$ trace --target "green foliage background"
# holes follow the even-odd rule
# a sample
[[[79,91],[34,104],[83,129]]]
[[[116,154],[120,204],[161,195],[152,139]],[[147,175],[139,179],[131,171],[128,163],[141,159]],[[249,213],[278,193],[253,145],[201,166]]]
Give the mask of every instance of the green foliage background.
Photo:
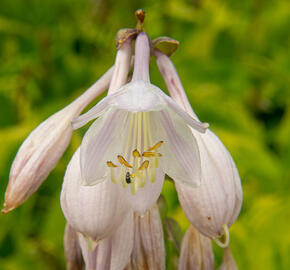
[[[119,28],[134,27],[135,23],[134,11],[142,6],[147,12],[145,27],[152,39],[161,35],[170,36],[180,41],[179,49],[172,58],[177,68],[192,105],[202,121],[209,122],[213,131],[217,133],[234,157],[241,175],[244,193],[244,204],[239,218],[231,229],[231,248],[240,269],[290,269],[290,201],[289,197],[290,179],[289,167],[290,161],[290,41],[289,37],[290,21],[290,2],[286,0],[214,0],[125,1],[85,0],[1,0],[0,5],[0,179],[0,194],[3,199],[8,179],[9,169],[18,148],[23,140],[39,123],[74,99],[95,81],[114,61],[115,52],[114,37]],[[69,147],[64,156],[37,193],[32,196],[26,203],[8,215],[0,215],[0,269],[10,270],[27,269],[65,269],[62,240],[65,221],[60,208],[59,199],[62,179],[67,163],[81,140],[81,134],[76,132]],[[183,234],[189,224],[179,206],[173,184],[166,183],[163,193],[167,200],[169,216],[177,220]],[[173,269],[178,251],[169,240],[167,246],[168,269]],[[165,90],[165,85],[152,60],[152,82]],[[217,262],[221,262],[222,252],[215,246]]]

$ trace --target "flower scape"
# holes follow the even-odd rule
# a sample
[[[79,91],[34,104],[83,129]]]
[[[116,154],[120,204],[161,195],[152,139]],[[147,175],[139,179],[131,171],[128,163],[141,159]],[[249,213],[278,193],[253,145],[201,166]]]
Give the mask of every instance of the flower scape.
[[[135,12],[138,21],[136,29],[120,29],[116,36],[117,50],[115,64],[93,85],[72,103],[43,122],[28,136],[19,149],[11,168],[9,181],[5,196],[3,213],[7,213],[23,203],[35,192],[53,169],[69,144],[73,131],[93,121],[67,167],[61,193],[61,206],[67,222],[64,239],[65,252],[68,269],[108,270],[139,269],[161,270],[166,269],[163,225],[160,214],[160,205],[164,199],[161,192],[165,178],[174,181],[181,207],[191,224],[182,240],[178,265],[178,269],[214,269],[214,256],[211,240],[215,241],[224,251],[224,259],[219,269],[237,269],[229,247],[229,229],[239,215],[242,203],[242,189],[239,174],[232,157],[220,140],[209,128],[209,124],[201,122],[192,109],[170,56],[178,47],[177,41],[167,37],[162,37],[151,40],[143,29],[145,13],[142,9]],[[162,90],[150,82],[150,58],[154,58],[171,96],[166,95]],[[107,89],[109,94],[86,113],[80,115],[87,105]]]

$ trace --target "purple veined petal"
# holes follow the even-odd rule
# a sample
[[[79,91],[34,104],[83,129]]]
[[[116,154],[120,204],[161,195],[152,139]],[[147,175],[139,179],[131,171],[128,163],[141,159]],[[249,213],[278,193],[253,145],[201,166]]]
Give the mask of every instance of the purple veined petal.
[[[145,214],[146,211],[149,210],[159,197],[162,189],[165,176],[164,172],[162,168],[157,168],[156,171],[156,181],[152,184],[148,178],[144,187],[138,189],[136,194],[134,195],[133,196],[129,188],[126,190],[132,209],[137,213],[141,215]]]
[[[167,103],[168,105],[171,109],[173,111],[178,115],[190,126],[196,130],[202,133],[205,133],[206,129],[210,126],[209,125],[208,123],[202,123],[198,121],[195,119],[181,108],[177,103],[164,93],[160,90],[160,94]]]
[[[236,196],[235,191],[235,184],[233,180],[232,160],[229,153],[221,142],[214,133],[209,130],[204,135],[196,134],[196,138],[199,146],[201,161],[201,168],[202,172],[201,177],[202,184],[197,188],[191,188],[177,183],[176,186],[180,203],[186,215],[192,224],[203,234],[211,238],[215,238],[220,236],[224,233],[223,226],[226,223],[229,227],[233,214]]]
[[[115,110],[112,110],[96,120],[88,130],[84,137],[80,148],[81,150],[81,172],[84,185],[93,185],[102,182],[106,177],[109,172],[106,162],[108,161],[117,162],[117,156],[121,154],[124,147],[125,142],[124,138],[127,134],[130,117],[129,113]]]
[[[100,102],[87,112],[78,117],[73,119],[72,121],[72,125],[73,129],[77,129],[83,126],[89,122],[90,121],[97,118],[103,114],[111,108],[107,105],[109,105],[110,97],[104,97]]]
[[[159,212],[158,206],[155,204],[146,214],[144,217],[137,217],[139,220],[140,229],[139,233],[142,240],[142,244],[146,259],[147,263],[149,269],[165,270],[165,256],[164,237],[162,223]]]
[[[157,113],[156,112],[150,113],[154,116],[150,118],[153,132],[153,136],[157,136],[157,138],[164,138],[164,143],[160,150],[161,155],[160,162],[166,174],[167,174],[177,182],[183,183],[190,186],[195,187],[200,185],[200,176],[201,172],[199,151],[197,145],[196,139],[195,139],[191,130],[182,118],[169,110],[164,110]]]
[[[97,241],[106,237],[112,233],[120,224],[130,208],[125,196],[124,189],[119,185],[114,184],[108,179],[97,185],[93,186],[83,186],[81,181],[80,164],[80,150],[78,149],[75,153],[67,168],[64,179],[61,195],[61,206],[64,214],[68,222],[74,230],[80,232],[89,237]]]
[[[130,258],[131,253],[132,253],[134,237],[134,225],[133,212],[129,212],[115,233],[112,237],[112,244],[111,261],[110,270],[115,270],[124,269]]]

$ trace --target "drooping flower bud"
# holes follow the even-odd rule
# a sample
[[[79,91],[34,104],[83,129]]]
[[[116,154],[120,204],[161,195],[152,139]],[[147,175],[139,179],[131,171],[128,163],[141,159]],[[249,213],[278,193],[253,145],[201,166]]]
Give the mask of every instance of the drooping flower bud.
[[[151,269],[158,270],[165,270],[165,252],[163,230],[158,208],[158,207],[155,203],[152,208],[142,217],[136,214],[134,218],[134,245],[129,265],[126,267],[136,270],[147,270]]]
[[[179,200],[184,211],[191,223],[203,234],[211,238],[216,238],[224,234],[233,223],[239,214],[242,202],[242,191],[240,179],[236,166],[230,154],[216,135],[208,129],[204,134],[192,130],[197,142],[200,154],[201,164],[201,185],[195,189],[176,182]],[[181,107],[193,117],[198,120],[190,105],[175,68],[169,58],[159,51],[155,50],[158,66],[162,74],[171,96]],[[228,243],[228,238],[225,242]]]
[[[238,268],[236,264],[230,249],[231,248],[227,247],[224,250],[224,255],[222,263],[218,269],[219,270],[238,270]]]
[[[181,247],[178,270],[209,270],[214,269],[214,256],[212,248],[211,240],[201,234],[191,225],[187,231],[183,239]]]
[[[94,186],[85,186],[82,184],[82,180],[80,168],[80,151],[78,149],[72,158],[67,168],[62,188],[61,197],[61,206],[67,220],[74,230],[81,233],[95,241],[105,238],[121,224],[123,217],[128,212],[128,203],[124,197],[124,191],[120,186],[115,184],[108,180],[106,180]]]
[[[86,267],[87,270],[117,270],[124,269],[129,260],[133,247],[133,236],[134,230],[133,217],[133,213],[129,212],[124,218],[122,223],[112,235],[104,239],[99,241],[96,246],[92,246],[91,240],[85,237],[81,234],[79,234],[79,239]]]
[[[35,192],[53,169],[60,158],[66,149],[70,141],[73,130],[71,126],[71,120],[80,114],[83,109],[96,97],[105,90],[108,86],[114,69],[112,68],[106,73],[82,95],[72,103],[60,111],[56,113],[43,122],[34,130],[30,134],[23,143],[19,149],[11,167],[8,186],[5,195],[5,199],[3,213],[7,213],[23,203],[29,196]]]
[[[73,229],[67,222],[65,229],[64,240],[64,244],[66,263],[66,269],[69,270],[82,270],[83,266],[83,260],[82,256],[79,242],[77,232],[73,230]]]

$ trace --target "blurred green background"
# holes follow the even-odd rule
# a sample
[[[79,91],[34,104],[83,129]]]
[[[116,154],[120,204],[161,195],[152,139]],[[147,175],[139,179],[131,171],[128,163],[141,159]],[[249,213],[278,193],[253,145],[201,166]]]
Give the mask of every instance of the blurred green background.
[[[172,57],[194,109],[202,121],[211,123],[211,128],[221,139],[233,155],[241,175],[244,193],[244,201],[241,215],[231,229],[231,248],[240,269],[290,269],[290,200],[289,196],[290,180],[290,40],[289,36],[290,22],[290,2],[286,0],[223,0],[199,0],[141,1],[127,0],[123,1],[101,0],[1,0],[0,7],[0,180],[1,204],[4,197],[10,166],[18,148],[25,137],[42,121],[77,97],[113,64],[115,55],[114,35],[119,28],[135,27],[134,11],[142,6],[147,12],[145,27],[152,39],[161,35],[170,36],[180,41],[179,50]],[[68,150],[40,189],[23,205],[9,214],[0,216],[0,270],[31,269],[65,269],[62,240],[65,221],[60,208],[59,199],[62,179],[67,163],[81,140],[81,134],[76,132]],[[163,193],[167,200],[169,216],[177,220],[183,234],[189,224],[179,207],[173,184],[166,183]],[[173,269],[178,251],[171,242],[167,241],[168,269]],[[152,82],[165,90],[165,85],[152,60]],[[218,265],[222,258],[222,251],[214,245]]]

